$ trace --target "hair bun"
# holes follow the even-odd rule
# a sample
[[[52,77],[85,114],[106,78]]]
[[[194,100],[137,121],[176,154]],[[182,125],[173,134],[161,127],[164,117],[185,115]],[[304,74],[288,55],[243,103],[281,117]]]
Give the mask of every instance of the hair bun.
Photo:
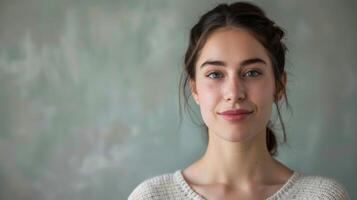
[[[251,15],[266,16],[263,10],[259,8],[258,7],[251,4],[248,4],[244,2],[236,2],[238,3],[234,3],[229,6],[230,11],[237,13],[240,15]]]
[[[281,28],[275,25],[272,27],[274,27],[274,31],[276,36],[279,40],[279,41],[284,37],[285,33]]]

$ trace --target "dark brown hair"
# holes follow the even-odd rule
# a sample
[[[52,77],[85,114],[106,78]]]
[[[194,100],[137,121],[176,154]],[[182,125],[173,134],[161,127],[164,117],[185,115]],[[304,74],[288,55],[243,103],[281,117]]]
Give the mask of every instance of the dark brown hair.
[[[195,65],[199,55],[200,51],[211,34],[218,29],[229,26],[243,28],[251,33],[265,48],[271,61],[273,68],[276,90],[274,103],[276,106],[277,113],[282,127],[283,135],[283,142],[286,142],[286,136],[285,127],[281,116],[280,107],[278,104],[277,94],[282,91],[284,95],[286,104],[289,108],[288,100],[286,94],[286,89],[282,79],[285,71],[285,56],[287,49],[282,40],[284,36],[284,31],[265,15],[264,11],[255,5],[244,2],[239,2],[228,5],[226,4],[221,4],[204,14],[197,23],[192,28],[190,33],[189,44],[185,55],[184,64],[184,69],[180,78],[180,93],[179,98],[180,116],[180,120],[182,120],[181,108],[181,94],[184,98],[184,107],[185,111],[190,111],[188,102],[191,95],[191,91],[188,84],[189,80],[195,80]],[[277,140],[275,134],[272,129],[273,124],[270,120],[267,126],[266,143],[269,153],[274,156],[277,154]],[[189,112],[191,119],[193,115]],[[206,130],[209,129],[204,125],[203,125]]]

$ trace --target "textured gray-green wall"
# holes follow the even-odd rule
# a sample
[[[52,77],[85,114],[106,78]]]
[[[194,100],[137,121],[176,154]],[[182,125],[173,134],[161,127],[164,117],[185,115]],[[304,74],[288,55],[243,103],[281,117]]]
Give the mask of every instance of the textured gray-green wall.
[[[73,1],[65,0],[0,0],[0,199],[13,199],[59,200],[66,199],[85,200],[104,199],[125,199],[135,186],[146,178],[183,168],[199,156],[204,150],[204,140],[198,128],[185,117],[182,127],[178,131],[178,79],[188,38],[189,29],[203,13],[221,1],[205,0],[186,1],[146,0],[100,0]],[[333,177],[345,185],[353,198],[357,198],[357,151],[356,147],[357,97],[357,18],[355,1],[334,1],[330,0],[302,1],[285,0],[269,1],[254,1],[264,8],[268,14],[287,31],[287,44],[289,48],[287,67],[289,74],[288,93],[293,113],[285,112],[289,146],[285,145],[280,150],[279,159],[294,169],[302,172]]]

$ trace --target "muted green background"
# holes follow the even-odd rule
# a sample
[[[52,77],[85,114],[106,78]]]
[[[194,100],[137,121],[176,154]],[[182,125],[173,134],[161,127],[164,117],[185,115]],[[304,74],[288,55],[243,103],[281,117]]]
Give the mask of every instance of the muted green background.
[[[182,64],[190,27],[197,21],[199,16],[221,1],[197,0],[193,1],[137,0],[72,1],[66,0],[0,0],[0,199],[73,200],[125,199],[138,183],[150,177],[185,167],[200,156],[205,147],[205,140],[198,127],[186,116],[180,129],[178,125],[178,79]],[[278,0],[255,2],[266,10],[269,16],[287,31],[286,41],[289,51],[287,58],[287,68],[289,72],[288,93],[293,113],[284,112],[288,135],[289,146],[281,146],[278,159],[292,168],[301,172],[332,177],[344,184],[353,199],[357,198],[357,151],[356,146],[357,98],[357,18],[355,1],[334,1],[330,0],[308,1]]]

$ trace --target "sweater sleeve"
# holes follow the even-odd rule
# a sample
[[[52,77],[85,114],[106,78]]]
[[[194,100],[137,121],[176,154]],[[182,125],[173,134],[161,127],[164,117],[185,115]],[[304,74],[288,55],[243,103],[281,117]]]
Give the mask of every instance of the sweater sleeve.
[[[349,194],[348,193],[345,187],[339,182],[333,179],[329,179],[330,183],[328,187],[326,189],[326,196],[328,199],[339,200],[350,200]]]
[[[173,182],[172,174],[164,174],[162,175],[153,177],[146,180],[139,184],[131,193],[128,198],[128,200],[153,200],[166,199],[170,199],[173,193],[174,196],[179,194],[177,190],[177,188]]]
[[[304,176],[299,179],[296,185],[297,186],[295,190],[291,195],[295,195],[302,198],[303,199],[302,197],[309,199],[309,198],[314,199],[338,200],[350,200],[350,198],[345,188],[341,183],[336,180],[332,178],[317,176]]]

